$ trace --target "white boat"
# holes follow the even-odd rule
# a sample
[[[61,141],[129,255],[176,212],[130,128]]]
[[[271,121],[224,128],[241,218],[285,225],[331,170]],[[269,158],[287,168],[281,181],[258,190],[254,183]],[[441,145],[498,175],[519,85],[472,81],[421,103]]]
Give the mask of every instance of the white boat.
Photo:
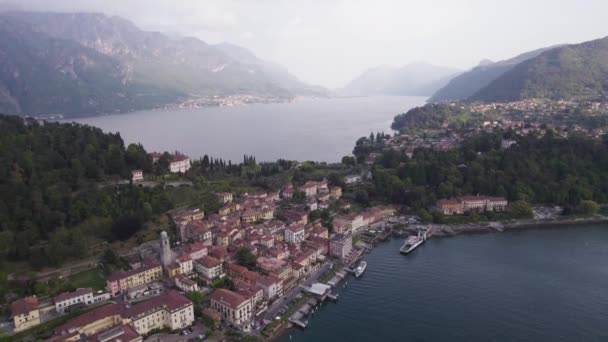
[[[358,266],[354,271],[355,277],[357,278],[363,274],[366,269],[367,265],[366,261],[361,261]]]
[[[400,252],[403,254],[408,254],[411,252],[419,246],[426,241],[426,232],[422,233],[419,231],[417,236],[411,236],[407,238],[402,246],[401,245]]]

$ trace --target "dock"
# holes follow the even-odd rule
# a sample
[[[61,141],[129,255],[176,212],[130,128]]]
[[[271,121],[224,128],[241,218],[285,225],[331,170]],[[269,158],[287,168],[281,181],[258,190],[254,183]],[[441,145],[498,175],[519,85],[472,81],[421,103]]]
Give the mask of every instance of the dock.
[[[300,328],[305,329],[307,327],[307,323],[302,321],[298,319],[294,319],[290,318],[289,319],[288,321],[293,324],[300,327]]]

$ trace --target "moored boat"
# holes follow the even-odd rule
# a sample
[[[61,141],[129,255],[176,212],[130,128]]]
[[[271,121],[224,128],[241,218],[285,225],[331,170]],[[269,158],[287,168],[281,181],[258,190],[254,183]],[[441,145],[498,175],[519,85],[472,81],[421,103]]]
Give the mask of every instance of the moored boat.
[[[358,266],[354,271],[355,277],[357,278],[363,274],[366,269],[367,265],[366,261],[361,261]]]

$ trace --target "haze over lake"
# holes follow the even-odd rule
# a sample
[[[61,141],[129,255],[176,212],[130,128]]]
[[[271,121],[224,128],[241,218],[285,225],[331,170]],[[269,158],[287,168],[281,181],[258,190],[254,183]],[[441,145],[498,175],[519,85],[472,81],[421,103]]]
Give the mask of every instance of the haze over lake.
[[[253,155],[260,161],[283,159],[335,162],[352,152],[356,139],[379,131],[390,132],[390,125],[394,116],[411,108],[424,104],[426,97],[379,96],[368,97],[317,99],[299,99],[291,103],[271,104],[258,104],[235,107],[212,107],[193,109],[144,111],[124,114],[75,119],[74,121],[98,127],[107,132],[119,132],[126,143],[141,142],[148,151],[180,151],[196,158],[207,155],[240,162],[244,154]]]

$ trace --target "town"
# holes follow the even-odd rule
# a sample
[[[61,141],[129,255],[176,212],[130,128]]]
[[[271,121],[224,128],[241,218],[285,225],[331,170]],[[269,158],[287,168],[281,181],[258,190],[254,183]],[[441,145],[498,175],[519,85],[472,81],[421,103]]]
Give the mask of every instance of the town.
[[[498,130],[516,135],[536,134],[542,137],[548,130],[557,136],[566,137],[574,134],[599,139],[608,129],[608,102],[594,101],[558,101],[527,99],[505,103],[475,103],[453,102],[437,104],[429,104],[423,107],[417,108],[402,116],[404,123],[392,126],[401,132],[384,140],[386,146],[405,152],[410,158],[416,148],[430,148],[441,151],[455,148],[468,138],[484,132],[493,132]],[[509,148],[513,143],[513,139],[506,139],[503,148]],[[372,155],[369,160],[370,164],[377,155]],[[428,115],[426,119],[421,119],[421,115]]]
[[[336,298],[330,291],[356,264],[368,247],[358,236],[370,227],[381,225],[395,214],[395,207],[375,206],[359,212],[348,212],[349,202],[341,200],[342,188],[323,179],[296,185],[287,182],[279,191],[247,193],[237,198],[232,192],[219,192],[214,195],[220,207],[216,212],[207,212],[201,207],[178,208],[169,213],[176,230],[161,232],[157,240],[143,243],[127,255],[122,256],[129,267],[112,271],[106,278],[105,291],[96,291],[91,288],[80,288],[45,300],[30,295],[15,301],[11,304],[12,332],[17,334],[62,316],[71,317],[63,323],[54,327],[48,341],[77,341],[84,337],[110,341],[141,341],[145,337],[161,333],[189,335],[193,338],[202,337],[216,329],[258,334],[270,336],[288,324],[306,326],[305,322],[293,315],[287,316],[290,303],[304,298],[320,302],[328,298]],[[169,169],[172,174],[183,174],[191,168],[191,159],[177,151],[170,158]],[[331,208],[342,208],[334,213],[332,232],[319,219],[308,221],[312,211]],[[363,178],[357,174],[345,176],[342,180],[346,186],[353,187],[363,182]],[[143,170],[133,170],[131,182],[136,185],[145,181]],[[151,152],[150,158],[157,163],[161,154]],[[205,296],[204,307],[200,300],[190,300]]]

